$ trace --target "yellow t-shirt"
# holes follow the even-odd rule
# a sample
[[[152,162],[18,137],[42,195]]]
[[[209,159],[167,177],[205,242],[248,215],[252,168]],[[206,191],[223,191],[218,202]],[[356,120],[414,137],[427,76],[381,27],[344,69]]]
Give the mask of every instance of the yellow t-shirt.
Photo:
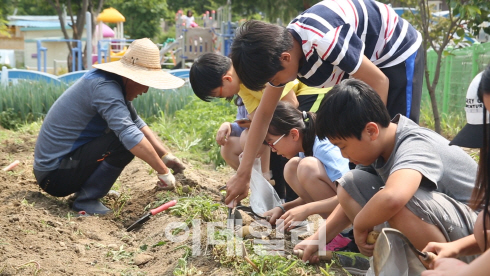
[[[290,82],[285,86],[281,96],[281,99],[289,93],[292,89],[296,95],[296,96],[303,95],[324,94],[330,90],[330,88],[319,88],[309,87],[302,83],[297,79]],[[240,84],[240,90],[238,94],[242,99],[246,109],[248,113],[252,113],[258,106],[263,95],[263,91],[253,91],[247,88],[242,84]]]

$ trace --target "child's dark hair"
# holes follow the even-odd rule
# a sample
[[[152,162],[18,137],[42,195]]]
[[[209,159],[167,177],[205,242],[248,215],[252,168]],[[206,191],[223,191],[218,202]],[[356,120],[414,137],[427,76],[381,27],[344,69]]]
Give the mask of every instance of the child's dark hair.
[[[316,134],[320,140],[325,138],[334,139],[344,139],[354,137],[360,140],[363,131],[367,123],[372,122],[376,123],[385,128],[389,126],[390,122],[390,116],[384,104],[378,94],[368,85],[361,80],[351,79],[347,79],[336,85],[327,93],[321,103],[317,112],[316,127]]]
[[[286,28],[276,25],[254,20],[246,22],[237,29],[235,37],[232,44],[230,57],[231,57],[235,70],[242,83],[249,89],[256,91],[264,89],[266,83],[278,72],[285,68],[281,64],[280,57],[282,53],[290,50],[293,46],[293,39]]]
[[[295,128],[303,134],[302,145],[304,152],[306,156],[313,156],[313,147],[315,140],[315,114],[310,112],[302,112],[289,103],[280,101],[275,109],[268,131],[270,134],[279,136],[284,134],[288,135],[291,129]]]
[[[485,248],[487,248],[487,243],[488,239],[487,232],[488,227],[487,220],[490,214],[489,210],[490,206],[490,137],[489,128],[484,126],[483,137],[483,146],[480,150],[480,156],[478,172],[474,190],[472,196],[471,207],[476,210],[480,210],[483,206],[483,224],[484,230]],[[487,95],[490,94],[490,65],[488,65],[482,74],[480,83],[478,89],[478,97],[483,103],[483,95]],[[483,125],[485,126],[489,123],[486,116],[487,110],[484,105],[483,112]]]
[[[231,67],[231,60],[225,56],[213,53],[207,53],[198,57],[194,62],[190,69],[189,76],[190,83],[195,95],[204,101],[209,102],[213,97],[211,91],[223,85],[222,76],[226,74]]]

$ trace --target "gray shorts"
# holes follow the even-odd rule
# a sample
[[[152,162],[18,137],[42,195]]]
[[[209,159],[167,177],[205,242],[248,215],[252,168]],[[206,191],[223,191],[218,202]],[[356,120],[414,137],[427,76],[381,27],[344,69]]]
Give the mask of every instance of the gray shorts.
[[[447,241],[454,241],[467,236],[473,234],[473,227],[478,214],[466,205],[442,193],[424,188],[420,187],[406,206],[409,210],[424,221],[433,225],[437,226],[444,235]],[[355,169],[348,172],[336,182],[341,185],[358,204],[364,206],[374,194],[384,187],[385,183],[379,176],[362,170]],[[467,263],[473,260],[475,256],[459,258]]]

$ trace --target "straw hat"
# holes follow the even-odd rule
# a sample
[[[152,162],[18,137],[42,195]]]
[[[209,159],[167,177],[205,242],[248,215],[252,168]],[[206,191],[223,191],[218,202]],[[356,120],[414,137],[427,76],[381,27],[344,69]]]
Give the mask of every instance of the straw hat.
[[[119,75],[130,79],[140,84],[158,89],[172,89],[180,87],[184,84],[184,80],[163,71],[160,64],[160,54],[157,46],[152,41],[147,38],[144,38],[133,41],[122,58],[118,61],[93,65],[93,67]]]

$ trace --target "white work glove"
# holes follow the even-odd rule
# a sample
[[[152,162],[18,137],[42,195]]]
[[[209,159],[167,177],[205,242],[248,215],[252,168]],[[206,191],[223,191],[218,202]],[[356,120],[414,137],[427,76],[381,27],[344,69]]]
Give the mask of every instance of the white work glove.
[[[181,161],[181,160],[176,157],[172,154],[170,153],[166,153],[163,157],[162,155],[162,160],[167,167],[173,170],[175,174],[182,173],[185,168],[184,164]]]
[[[176,183],[176,180],[172,173],[170,171],[166,174],[158,174],[158,177],[159,181],[157,182],[157,186],[162,189],[166,190],[170,190],[174,188]]]

